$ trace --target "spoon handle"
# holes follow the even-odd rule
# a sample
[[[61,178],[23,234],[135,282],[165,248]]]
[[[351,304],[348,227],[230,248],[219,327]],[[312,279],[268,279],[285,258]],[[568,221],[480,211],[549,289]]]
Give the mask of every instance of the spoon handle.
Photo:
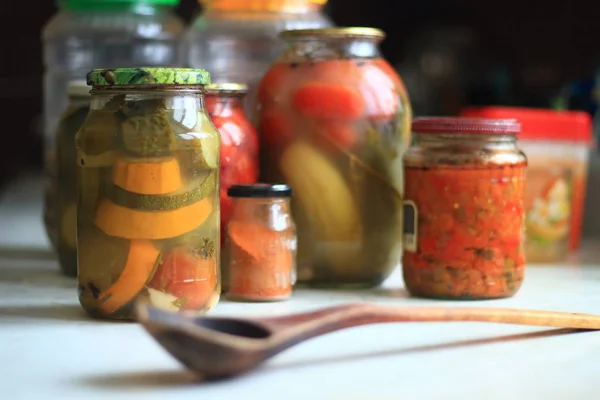
[[[261,319],[260,322],[279,333],[284,342],[291,341],[295,343],[313,337],[338,330],[367,324],[393,322],[485,322],[581,329],[600,330],[600,316],[588,314],[499,308],[455,307],[400,307],[364,304],[358,303],[327,308],[316,311],[287,316]]]

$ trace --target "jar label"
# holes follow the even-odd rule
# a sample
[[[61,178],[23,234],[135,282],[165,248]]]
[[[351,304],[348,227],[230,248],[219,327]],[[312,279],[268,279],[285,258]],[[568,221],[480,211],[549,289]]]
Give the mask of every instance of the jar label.
[[[418,234],[418,209],[416,204],[411,200],[405,200],[403,203],[403,250],[407,252],[413,252],[413,253],[417,251]]]

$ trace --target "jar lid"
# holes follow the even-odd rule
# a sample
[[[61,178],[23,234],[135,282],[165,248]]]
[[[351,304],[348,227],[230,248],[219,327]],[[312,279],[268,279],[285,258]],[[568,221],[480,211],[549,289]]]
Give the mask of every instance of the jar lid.
[[[210,73],[203,69],[183,68],[159,68],[152,67],[148,68],[127,68],[105,69],[94,69],[87,74],[87,85],[92,86],[133,85],[206,85],[211,83]]]
[[[462,117],[421,117],[414,120],[412,124],[412,131],[417,133],[424,134],[460,133],[467,134],[508,134],[515,135],[520,133],[520,123],[515,119],[470,118]]]
[[[177,6],[181,0],[111,0],[57,0],[59,5],[68,9],[84,9],[93,10],[113,5],[138,3],[142,3],[158,5]]]
[[[233,185],[228,188],[227,193],[229,197],[244,198],[275,198],[290,197],[292,193],[292,189],[288,185],[282,184],[270,184],[259,183],[255,184],[243,184]]]
[[[592,143],[593,139],[592,124],[592,119],[588,113],[581,111],[559,111],[548,109],[509,107],[503,107],[496,106],[492,107],[469,107],[462,110],[461,115],[467,117],[502,118],[515,118],[521,123],[521,131],[519,135],[519,139],[524,140],[542,140],[587,143]]]
[[[90,89],[85,80],[73,80],[68,82],[67,89],[67,95],[70,97],[90,97]]]
[[[316,37],[341,38],[355,37],[381,39],[385,38],[385,32],[379,29],[370,27],[331,27],[327,28],[297,29],[285,30],[280,33],[280,37],[285,38]]]
[[[212,83],[205,86],[205,90],[207,94],[246,94],[248,91],[248,87],[246,84],[236,83]]]

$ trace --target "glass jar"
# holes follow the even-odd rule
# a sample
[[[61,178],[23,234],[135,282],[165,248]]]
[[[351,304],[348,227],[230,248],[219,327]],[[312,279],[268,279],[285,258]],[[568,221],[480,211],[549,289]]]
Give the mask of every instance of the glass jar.
[[[378,45],[384,36],[382,31],[370,28],[329,28],[329,29],[288,31],[281,33],[289,48],[266,74],[259,88],[259,110],[258,119],[261,161],[261,182],[285,182],[294,189],[293,215],[298,228],[298,281],[316,286],[372,287],[381,283],[398,264],[401,256],[402,214],[402,158],[410,133],[411,108],[401,80],[386,61],[380,57]]]
[[[320,11],[326,0],[198,0],[203,7],[203,11],[192,23],[188,31],[187,40],[189,51],[188,65],[195,67],[202,66],[210,71],[214,82],[237,82],[249,84],[250,92],[246,99],[246,111],[249,116],[254,117],[256,88],[262,76],[283,50],[283,45],[277,36],[281,30],[292,29],[329,27],[333,23]]]
[[[47,233],[55,247],[58,254],[59,266],[66,276],[77,277],[76,231],[77,175],[77,154],[75,146],[75,136],[87,117],[90,106],[90,89],[85,81],[73,81],[68,85],[69,107],[62,115],[56,132],[57,154],[57,167],[50,168],[57,173],[50,176],[46,193],[46,199],[44,211],[44,220]]]
[[[87,72],[94,68],[115,68],[124,65],[134,67],[182,66],[186,63],[183,45],[184,23],[174,12],[174,8],[181,0],[57,0],[59,11],[49,20],[43,29],[44,87],[44,147],[46,168],[53,168],[56,146],[54,133],[62,112],[68,107],[67,85],[69,81],[85,78]]]
[[[197,313],[206,311],[215,305],[220,295],[219,254],[220,250],[219,167],[220,136],[204,108],[203,86],[211,82],[209,74],[200,69],[122,68],[111,70],[94,70],[88,74],[88,83],[93,86],[90,113],[76,137],[78,168],[77,234],[79,299],[85,310],[93,316],[120,319],[132,319],[132,306],[135,298],[143,297],[157,307],[167,310]]]
[[[509,297],[518,292],[524,277],[525,262],[524,243],[525,238],[524,219],[524,187],[527,162],[525,155],[516,147],[516,136],[520,130],[520,124],[515,119],[420,118],[413,122],[414,144],[404,156],[405,185],[403,250],[402,265],[405,285],[411,295],[447,299],[479,299]]]
[[[258,137],[255,129],[246,115],[242,105],[242,101],[248,90],[246,85],[231,83],[217,83],[206,86],[205,102],[207,111],[213,123],[219,131],[221,136],[220,178],[221,224],[221,238],[222,244],[225,237],[225,230],[232,211],[232,202],[227,193],[227,189],[234,184],[247,184],[256,183],[258,178]],[[226,290],[227,278],[226,279],[227,269],[222,267],[221,271],[222,275],[223,290]],[[227,262],[227,252],[222,252],[221,262],[224,267]]]
[[[227,227],[226,247],[229,257],[227,268],[229,272],[228,292],[227,297],[234,300],[249,301],[277,301],[289,298],[296,280],[296,249],[297,245],[295,225],[290,212],[290,198],[292,191],[289,186],[280,184],[273,185],[261,184],[252,185],[233,185],[228,190],[228,194],[233,200],[232,215]]]

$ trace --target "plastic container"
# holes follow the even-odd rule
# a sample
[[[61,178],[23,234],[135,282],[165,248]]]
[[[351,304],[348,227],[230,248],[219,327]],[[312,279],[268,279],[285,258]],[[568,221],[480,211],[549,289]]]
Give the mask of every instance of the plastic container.
[[[232,200],[232,214],[227,227],[226,249],[229,256],[227,267],[229,279],[227,294],[228,299],[243,301],[279,301],[288,299],[291,295],[296,279],[296,254],[297,244],[295,224],[291,216],[290,201],[292,190],[286,185],[252,184],[254,185],[233,185],[227,191]]]
[[[242,102],[248,90],[246,85],[233,83],[217,83],[206,86],[205,101],[207,110],[212,121],[221,134],[221,146],[220,169],[221,187],[220,191],[221,211],[221,239],[223,244],[225,237],[225,230],[232,212],[232,201],[227,194],[227,189],[234,184],[249,184],[256,183],[258,178],[258,137],[255,129],[246,115],[243,108]],[[226,292],[227,284],[227,268],[223,267],[227,264],[228,253],[224,251],[221,260],[222,266],[221,270],[223,281],[222,289]]]
[[[93,70],[88,76],[88,83],[93,86],[90,114],[76,136],[78,171],[77,238],[79,298],[85,310],[93,316],[118,319],[131,319],[133,315],[132,305],[137,298],[145,297],[155,306],[166,310],[202,313],[213,307],[219,299],[221,289],[219,268],[220,242],[219,162],[220,136],[204,108],[203,86],[211,82],[209,74],[200,69],[121,68],[108,70]]]
[[[190,26],[187,36],[189,51],[188,66],[205,68],[211,72],[213,82],[237,82],[249,85],[250,91],[246,99],[246,112],[253,119],[257,85],[264,73],[280,54],[284,46],[277,36],[284,29],[318,28],[332,26],[331,21],[320,11],[327,0],[200,0],[203,10]]]
[[[519,123],[515,120],[452,118],[418,118],[413,123],[414,142],[404,157],[405,185],[403,249],[402,264],[404,281],[407,289],[412,295],[432,298],[468,300],[509,297],[518,291],[523,281],[525,266],[524,239],[524,187],[527,162],[525,155],[517,148],[516,136],[519,132]]]
[[[174,12],[174,8],[181,0],[57,0],[59,10],[47,23],[43,29],[44,91],[44,153],[46,170],[55,168],[55,148],[54,133],[61,115],[68,105],[67,84],[73,80],[84,80],[87,72],[94,68],[173,66],[184,66],[186,62],[183,45],[184,23]],[[48,171],[50,175],[56,172]]]
[[[44,219],[46,230],[57,252],[61,270],[66,276],[77,277],[76,233],[77,173],[77,154],[75,144],[75,138],[78,131],[83,124],[89,112],[91,99],[90,94],[90,89],[85,80],[81,81],[77,80],[70,83],[67,90],[70,99],[68,108],[62,115],[56,132],[57,154],[57,164],[56,172],[48,182],[44,212]]]
[[[295,190],[292,205],[294,219],[298,227],[298,281],[315,286],[372,287],[381,283],[397,265],[401,254],[402,212],[401,190],[402,184],[402,156],[410,136],[411,110],[407,94],[400,79],[387,62],[381,58],[378,47],[384,36],[382,31],[371,28],[330,28],[318,30],[299,30],[282,32],[289,47],[267,73],[261,83],[258,94],[260,111],[258,117],[259,135],[261,142],[261,182],[285,182]]]
[[[542,109],[502,107],[478,107],[465,109],[461,114],[465,116],[496,118],[517,118],[521,123],[522,129],[519,138],[520,147],[527,155],[529,163],[525,196],[527,237],[526,250],[528,262],[553,262],[565,260],[571,250],[578,250],[581,239],[588,166],[589,151],[593,141],[591,118],[587,113],[572,111],[557,111]]]

